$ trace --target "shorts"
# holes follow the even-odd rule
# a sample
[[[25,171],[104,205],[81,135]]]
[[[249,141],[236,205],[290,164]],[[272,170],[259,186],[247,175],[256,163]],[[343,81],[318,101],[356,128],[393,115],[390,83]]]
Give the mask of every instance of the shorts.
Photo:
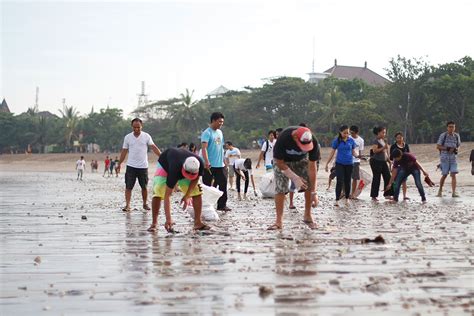
[[[234,177],[235,175],[235,173],[233,165],[229,165],[228,168],[228,177]]]
[[[132,190],[136,182],[137,177],[138,179],[139,184],[142,189],[146,189],[147,188],[148,178],[148,168],[136,168],[129,166],[126,167],[125,179],[126,189],[131,190]]]
[[[360,180],[360,162],[355,162],[353,165],[352,175],[352,179],[355,180]]]
[[[308,162],[307,158],[299,161],[284,162],[296,175],[302,177],[307,183],[311,183],[310,182],[308,171]],[[280,170],[276,164],[274,167],[275,189],[275,193],[289,193],[289,180]]]
[[[153,197],[157,197],[163,199],[165,196],[167,186],[166,182],[168,177],[155,175],[153,179]],[[191,180],[185,178],[178,181],[178,185],[183,194],[187,194]],[[202,186],[198,183],[194,188],[190,195],[192,197],[198,196],[202,195]]]
[[[456,161],[441,161],[441,171],[443,176],[445,176],[449,174],[449,173],[452,175],[459,173],[457,163]]]

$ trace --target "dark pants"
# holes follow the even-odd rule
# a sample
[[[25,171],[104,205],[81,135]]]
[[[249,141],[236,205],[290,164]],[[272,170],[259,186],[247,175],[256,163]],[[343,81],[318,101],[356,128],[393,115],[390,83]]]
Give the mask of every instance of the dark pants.
[[[413,176],[416,185],[420,195],[422,198],[422,200],[425,200],[425,194],[422,183],[421,178],[420,170],[416,169],[412,171],[407,171],[403,169],[399,168],[398,171],[396,180],[394,186],[394,200],[398,201],[399,191],[400,193],[400,188],[403,182],[405,182],[407,178],[410,174]]]
[[[336,176],[337,180],[336,187],[336,200],[339,200],[341,196],[342,189],[344,186],[344,194],[346,199],[349,198],[350,194],[351,186],[351,177],[352,173],[353,165],[344,165],[337,163],[336,164]]]
[[[378,197],[380,185],[380,178],[382,175],[384,182],[384,190],[389,183],[391,175],[387,162],[373,159],[370,159],[370,165],[372,172],[373,176],[371,188],[371,197],[374,198]],[[384,192],[384,196],[393,196],[393,190],[391,187],[390,190]]]
[[[245,177],[245,182],[244,193],[246,194],[248,190],[249,184],[249,175],[248,171],[242,171]],[[239,172],[234,168],[235,173],[236,177],[236,184],[237,192],[240,193],[240,184],[241,176]]]
[[[227,197],[227,178],[224,173],[224,167],[219,168],[211,167],[210,170],[204,170],[204,174],[202,177],[203,184],[210,186],[213,179],[214,179],[213,187],[219,187],[219,190],[223,192],[223,195],[219,199],[217,203],[217,209],[221,209],[226,207]]]

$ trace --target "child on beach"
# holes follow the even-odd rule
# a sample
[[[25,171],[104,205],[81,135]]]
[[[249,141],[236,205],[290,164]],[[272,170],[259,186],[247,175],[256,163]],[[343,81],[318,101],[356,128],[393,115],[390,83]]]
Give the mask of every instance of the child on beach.
[[[240,180],[242,179],[245,183],[243,198],[245,201],[247,198],[247,194],[249,183],[249,178],[251,179],[254,192],[255,196],[257,196],[255,184],[254,179],[252,172],[252,162],[250,158],[244,159],[236,159],[232,167],[235,173],[236,177],[236,186],[238,194],[238,200],[242,200],[240,192]]]
[[[394,160],[394,167],[392,175],[390,181],[386,187],[386,191],[392,189],[392,183],[394,192],[393,197],[393,201],[398,203],[398,198],[401,184],[405,181],[409,175],[412,175],[422,200],[422,202],[426,202],[426,198],[421,179],[420,170],[426,176],[424,177],[429,177],[428,174],[418,162],[414,155],[406,152],[404,154],[401,150],[397,149],[391,154]]]

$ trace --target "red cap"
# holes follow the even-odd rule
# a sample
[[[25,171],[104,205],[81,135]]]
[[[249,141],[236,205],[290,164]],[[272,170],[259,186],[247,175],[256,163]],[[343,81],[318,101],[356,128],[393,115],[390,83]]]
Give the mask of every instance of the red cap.
[[[311,151],[314,147],[313,142],[312,143],[313,136],[310,129],[305,127],[300,127],[295,130],[294,130],[292,134],[297,136],[297,137],[296,141],[299,148],[303,151],[307,152]]]

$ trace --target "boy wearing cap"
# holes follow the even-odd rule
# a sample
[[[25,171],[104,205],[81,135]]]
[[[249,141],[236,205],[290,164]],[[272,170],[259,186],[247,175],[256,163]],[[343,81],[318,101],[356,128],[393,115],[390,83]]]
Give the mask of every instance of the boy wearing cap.
[[[157,220],[161,204],[161,200],[164,200],[164,205],[166,220],[164,227],[169,232],[173,232],[173,222],[171,218],[171,196],[176,185],[178,185],[184,194],[181,200],[184,209],[187,207],[189,198],[192,198],[193,206],[195,212],[194,229],[199,230],[208,230],[211,228],[201,221],[202,201],[202,189],[198,183],[199,176],[203,174],[204,164],[201,158],[185,149],[169,148],[162,153],[159,158],[156,172],[154,177],[152,207],[152,223],[148,230],[153,232],[157,230]]]
[[[311,212],[311,206],[316,207],[318,203],[318,199],[316,191],[316,184],[317,160],[320,155],[318,143],[316,139],[312,134],[310,129],[306,127],[295,126],[291,126],[282,131],[278,138],[274,148],[273,156],[274,160],[275,194],[276,218],[276,222],[267,229],[274,230],[282,228],[283,207],[286,193],[288,193],[288,181],[291,180],[299,191],[305,191],[305,212],[303,221],[312,229],[318,228],[316,224],[313,220]]]

